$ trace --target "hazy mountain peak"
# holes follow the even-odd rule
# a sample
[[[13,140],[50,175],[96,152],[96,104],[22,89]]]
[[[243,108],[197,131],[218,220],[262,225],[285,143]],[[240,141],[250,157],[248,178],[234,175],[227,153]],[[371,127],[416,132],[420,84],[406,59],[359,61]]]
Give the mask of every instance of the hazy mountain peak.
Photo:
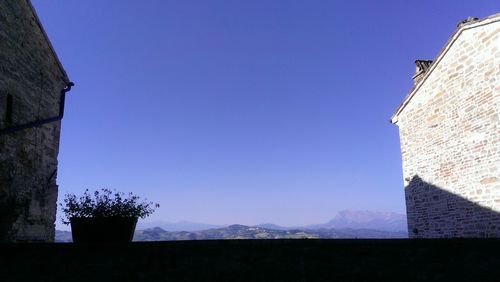
[[[361,228],[383,230],[407,230],[407,219],[406,215],[393,212],[365,211],[345,210],[337,213],[334,218],[325,224],[313,225],[316,228],[355,228],[359,229]]]
[[[340,220],[340,219],[348,221],[359,222],[367,222],[375,220],[382,220],[389,221],[405,219],[407,215],[390,212],[368,211],[361,211],[345,210],[337,213],[331,221]]]
[[[167,231],[160,227],[155,227],[151,228],[145,229],[145,231],[152,232],[163,232]]]

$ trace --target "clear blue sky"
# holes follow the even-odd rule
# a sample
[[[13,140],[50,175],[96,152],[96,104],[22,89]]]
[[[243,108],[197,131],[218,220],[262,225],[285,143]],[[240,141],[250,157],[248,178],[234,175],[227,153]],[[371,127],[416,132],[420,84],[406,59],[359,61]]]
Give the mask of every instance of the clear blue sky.
[[[405,212],[398,130],[388,119],[410,89],[415,59],[433,59],[452,33],[457,23],[468,16],[484,17],[500,11],[500,1],[424,1],[294,1],[290,0],[242,1],[123,1],[51,1],[33,0],[34,5],[53,44],[70,77],[76,84],[67,98],[61,138],[58,179],[61,194],[105,187],[134,192],[160,203],[161,207],[150,220],[185,220],[217,224],[255,224],[269,222],[285,225],[300,225],[327,221],[339,210],[348,209]]]

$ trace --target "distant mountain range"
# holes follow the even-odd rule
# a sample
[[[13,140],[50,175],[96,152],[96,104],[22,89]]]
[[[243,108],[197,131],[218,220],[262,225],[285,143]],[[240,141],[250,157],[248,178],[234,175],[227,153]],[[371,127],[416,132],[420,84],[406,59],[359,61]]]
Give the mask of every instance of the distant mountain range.
[[[200,223],[185,221],[174,222],[158,221],[153,221],[149,222],[139,222],[136,229],[147,229],[152,228],[159,227],[165,230],[172,231],[197,231],[210,229],[224,227],[224,225],[217,225]]]
[[[334,218],[325,224],[312,225],[306,226],[307,229],[330,228],[370,229],[392,231],[407,231],[407,218],[405,214],[400,214],[392,212],[355,211],[351,211],[347,210],[346,211],[342,211],[336,214]]]
[[[158,227],[149,229],[136,231],[133,241],[160,241],[183,240],[203,240],[226,239],[336,239],[359,238],[407,238],[407,232],[385,231],[366,229],[330,229],[302,230],[298,229],[292,230],[282,230],[270,229],[254,226],[234,225],[215,229],[211,229],[200,231],[193,231],[189,232],[185,231],[170,232]]]
[[[406,215],[395,213],[364,211],[343,211],[336,214],[334,218],[326,223],[297,227],[285,227],[270,223],[253,226],[237,225],[221,226],[183,221],[175,223],[163,222],[152,222],[139,224],[134,237],[135,241],[187,240],[224,239],[273,239],[296,238],[321,238],[325,239],[346,238],[407,238]],[[56,242],[71,242],[71,232],[65,231],[56,231]]]
[[[332,228],[343,229],[347,228],[356,229],[371,229],[389,231],[407,231],[407,222],[406,215],[392,212],[364,211],[356,211],[346,210],[338,213],[327,223],[319,224],[315,224],[304,226],[292,226],[290,227],[277,225],[272,223],[268,223],[256,225],[258,227],[277,230],[310,229]],[[191,222],[187,221],[172,222],[158,221],[152,222],[139,222],[136,229],[146,229],[159,227],[167,231],[198,231],[221,228],[229,225],[217,225]]]

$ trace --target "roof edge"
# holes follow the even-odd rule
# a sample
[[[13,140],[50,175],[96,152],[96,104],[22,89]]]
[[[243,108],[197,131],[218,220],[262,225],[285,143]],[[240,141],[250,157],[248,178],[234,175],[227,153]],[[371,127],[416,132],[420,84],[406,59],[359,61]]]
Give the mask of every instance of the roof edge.
[[[393,115],[391,116],[390,121],[392,124],[396,124],[398,121],[398,116],[408,104],[415,94],[425,82],[427,79],[449,50],[461,34],[466,30],[478,27],[500,21],[500,13],[497,13],[472,22],[463,23],[457,27],[442,49],[441,49],[436,58],[424,75],[422,79],[411,89],[409,94],[408,94],[397,108]]]
[[[31,0],[26,0],[26,2],[31,10],[33,14],[36,21],[37,26],[39,27],[45,39],[58,66],[58,67],[63,75],[62,79],[66,82],[64,83],[69,83],[70,81],[68,76],[56,52],[55,51],[51,42],[41,23],[40,19],[37,14],[35,9],[31,2]]]

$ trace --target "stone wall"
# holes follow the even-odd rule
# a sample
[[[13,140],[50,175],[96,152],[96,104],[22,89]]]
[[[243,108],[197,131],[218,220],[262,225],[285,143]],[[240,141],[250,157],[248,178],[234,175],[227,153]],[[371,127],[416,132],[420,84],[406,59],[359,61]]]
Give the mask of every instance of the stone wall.
[[[66,86],[67,78],[58,61],[42,29],[30,3],[25,0],[0,0],[0,130],[59,115],[59,102],[62,89]],[[0,135],[0,241],[52,241],[54,237],[54,228],[57,194],[56,180],[60,130],[60,121],[50,123],[12,133]]]
[[[431,237],[500,237],[500,40],[500,16],[496,15],[486,23],[476,22],[463,27],[461,33],[431,70],[424,82],[397,118],[400,134],[409,231],[410,238]]]

